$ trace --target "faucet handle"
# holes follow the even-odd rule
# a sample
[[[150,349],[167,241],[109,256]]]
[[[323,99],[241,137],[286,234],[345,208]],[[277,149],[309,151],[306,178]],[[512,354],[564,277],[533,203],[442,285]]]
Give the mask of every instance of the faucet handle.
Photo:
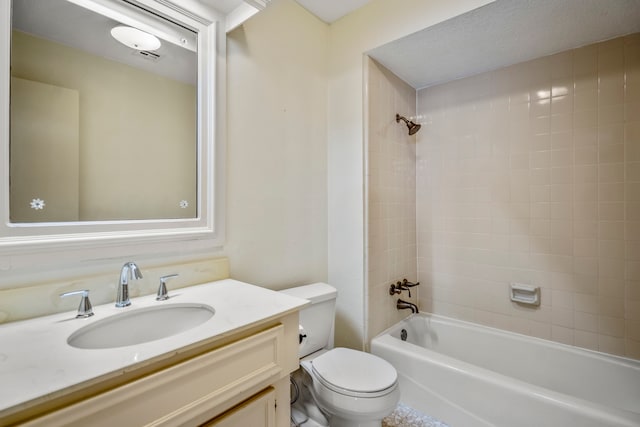
[[[61,294],[60,297],[64,298],[75,295],[81,295],[80,303],[78,309],[77,313],[76,318],[86,318],[94,315],[91,303],[89,297],[89,290],[75,290],[77,291],[72,291]]]
[[[402,282],[402,285],[408,287],[414,287],[420,285],[420,282],[418,282],[414,283],[410,282],[405,278]]]
[[[417,282],[415,283],[409,282],[405,277],[402,282],[398,281],[396,285],[396,289],[406,290],[408,291],[408,295],[411,299],[411,288],[419,285],[421,283]]]
[[[166,286],[166,281],[172,278],[174,278],[178,276],[178,274],[170,274],[172,275],[168,275],[160,277],[160,282],[157,293],[156,300],[159,301],[163,301],[168,299],[169,297],[168,292]]]

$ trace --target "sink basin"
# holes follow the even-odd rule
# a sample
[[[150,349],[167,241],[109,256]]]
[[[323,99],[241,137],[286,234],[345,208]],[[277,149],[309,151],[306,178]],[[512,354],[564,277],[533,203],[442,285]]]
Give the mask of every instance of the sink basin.
[[[122,347],[149,342],[175,335],[193,328],[207,321],[215,314],[215,310],[210,306],[202,304],[169,304],[159,306],[131,310],[97,321],[78,330],[68,337],[67,343],[73,347],[85,349],[101,349]]]

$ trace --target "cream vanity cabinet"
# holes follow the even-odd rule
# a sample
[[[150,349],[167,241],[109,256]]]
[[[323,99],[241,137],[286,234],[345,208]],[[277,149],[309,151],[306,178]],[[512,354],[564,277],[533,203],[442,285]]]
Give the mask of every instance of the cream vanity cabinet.
[[[31,426],[116,426],[120,427],[139,426],[169,426],[272,427],[289,425],[289,374],[298,367],[297,351],[298,343],[298,312],[295,311],[240,331],[235,331],[204,344],[196,345],[179,355],[169,355],[144,367],[121,373],[120,381],[116,378],[82,387],[63,398],[31,408],[27,420],[16,420],[16,424]]]

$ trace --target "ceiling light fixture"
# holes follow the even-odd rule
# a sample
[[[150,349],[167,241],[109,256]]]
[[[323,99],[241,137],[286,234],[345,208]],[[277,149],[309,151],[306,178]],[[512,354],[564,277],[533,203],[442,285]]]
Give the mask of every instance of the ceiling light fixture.
[[[117,26],[111,29],[111,35],[119,42],[133,49],[141,51],[153,51],[161,47],[161,42],[156,36],[132,27],[126,26]]]

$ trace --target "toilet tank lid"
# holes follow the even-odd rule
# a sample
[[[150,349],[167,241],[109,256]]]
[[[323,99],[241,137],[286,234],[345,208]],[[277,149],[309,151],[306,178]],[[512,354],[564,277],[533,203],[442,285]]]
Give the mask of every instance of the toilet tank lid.
[[[320,282],[282,290],[279,291],[288,295],[309,300],[314,304],[331,299],[335,299],[337,295],[337,290],[333,287],[325,283]]]

